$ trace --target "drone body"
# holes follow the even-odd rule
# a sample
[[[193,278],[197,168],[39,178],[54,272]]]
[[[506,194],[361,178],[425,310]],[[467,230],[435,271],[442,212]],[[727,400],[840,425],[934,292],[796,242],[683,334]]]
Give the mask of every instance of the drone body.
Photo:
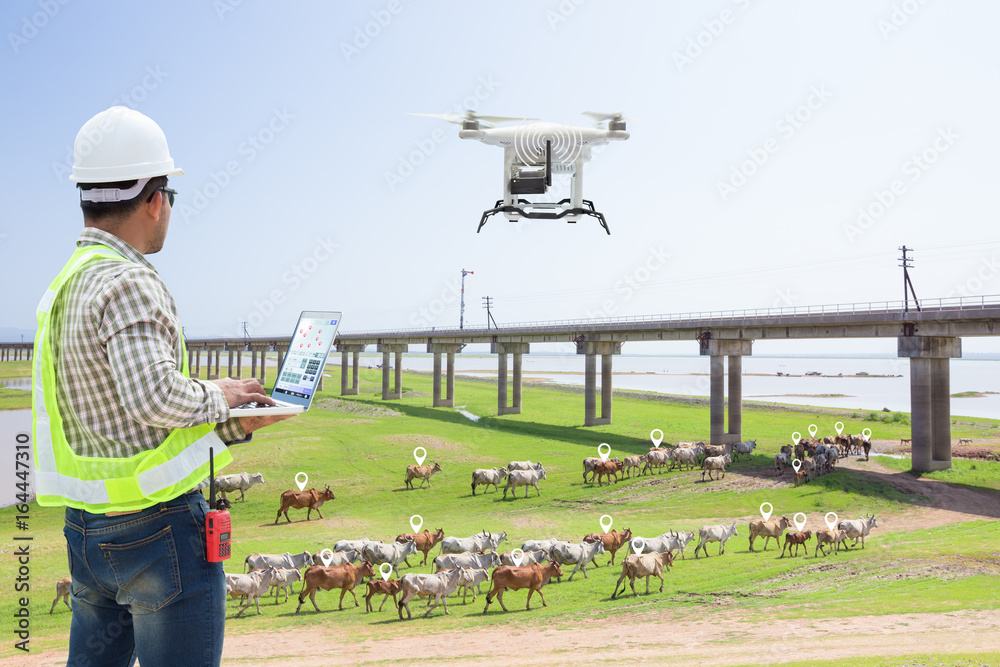
[[[625,121],[620,113],[609,114],[584,112],[596,120],[596,127],[581,127],[509,117],[481,116],[468,112],[465,116],[422,114],[462,125],[459,135],[461,139],[474,139],[489,145],[501,146],[504,150],[503,179],[503,199],[497,201],[493,209],[483,212],[477,234],[492,215],[503,213],[508,220],[533,219],[562,219],[573,224],[583,215],[596,217],[606,232],[610,234],[604,215],[595,209],[592,201],[582,198],[583,165],[591,158],[591,147],[629,139]],[[552,173],[571,173],[571,197],[556,201],[530,201],[521,195],[544,195],[552,184]],[[518,121],[516,126],[495,127],[494,123]]]

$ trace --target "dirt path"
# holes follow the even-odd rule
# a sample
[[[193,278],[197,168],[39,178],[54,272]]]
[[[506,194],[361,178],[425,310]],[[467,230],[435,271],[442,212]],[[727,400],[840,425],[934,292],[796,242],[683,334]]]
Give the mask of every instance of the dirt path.
[[[232,634],[226,637],[224,664],[276,667],[305,667],[419,660],[426,665],[469,663],[512,643],[529,649],[518,651],[515,663],[529,665],[558,665],[590,662],[613,646],[614,656],[625,661],[654,661],[665,664],[737,665],[856,658],[871,655],[896,655],[995,652],[1000,659],[1000,612],[973,610],[943,613],[901,614],[825,619],[820,615],[807,622],[797,619],[777,619],[742,610],[713,611],[711,623],[665,612],[653,614],[629,614],[592,625],[581,619],[555,620],[543,625],[510,617],[492,628],[442,632],[424,631],[416,622],[386,631],[387,638],[360,640],[335,628],[294,628],[266,634]],[[1000,493],[987,490],[978,491],[887,469],[874,458],[866,463],[852,458],[839,464],[912,495],[925,497],[925,505],[878,519],[886,532],[924,528],[971,520],[1000,519]],[[65,650],[0,660],[0,667],[36,667],[66,664]]]

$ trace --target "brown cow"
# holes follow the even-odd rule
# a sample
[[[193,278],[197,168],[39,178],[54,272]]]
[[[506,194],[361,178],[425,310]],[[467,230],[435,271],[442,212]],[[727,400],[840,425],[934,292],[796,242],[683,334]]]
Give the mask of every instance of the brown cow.
[[[381,612],[384,605],[390,595],[393,597],[395,607],[397,600],[396,596],[400,591],[402,581],[398,579],[385,581],[374,578],[367,581],[366,608],[366,612],[373,612],[373,606],[371,602],[372,597],[378,594],[384,594],[383,600],[378,611]]]
[[[408,465],[406,469],[405,480],[406,487],[409,489],[415,488],[411,482],[418,477],[422,480],[420,487],[422,488],[425,482],[430,487],[429,479],[436,472],[443,470],[439,463],[435,462],[433,466],[429,465]]]
[[[584,536],[583,541],[590,542],[602,541],[605,551],[611,553],[611,558],[608,564],[613,565],[616,551],[624,545],[629,543],[632,538],[632,532],[630,528],[626,528],[623,532],[619,532],[613,529],[609,532],[605,533],[592,533]],[[599,567],[595,558],[593,562],[595,567]]]
[[[732,453],[732,445],[728,444],[724,445],[705,445],[705,457],[710,457],[721,456]]]
[[[492,588],[487,595],[487,600],[483,614],[487,613],[493,597],[495,596],[500,604],[503,611],[509,611],[505,606],[502,598],[505,590],[519,590],[525,588],[529,588],[526,609],[530,611],[530,599],[533,593],[537,591],[542,600],[543,606],[547,606],[541,591],[542,587],[549,582],[553,576],[562,577],[562,571],[558,563],[554,562],[543,564],[535,564],[521,567],[505,566],[496,567],[491,576]]]
[[[318,566],[312,566],[307,569],[303,579],[303,589],[299,596],[299,604],[294,613],[298,614],[307,595],[317,612],[320,611],[315,601],[315,594],[317,589],[330,590],[334,588],[340,588],[341,592],[338,610],[342,610],[342,602],[347,591],[351,592],[356,606],[360,606],[359,602],[353,589],[363,578],[374,574],[372,564],[366,560],[358,564],[348,564],[330,567]]]
[[[594,474],[591,481],[592,483],[596,478],[598,485],[602,485],[602,480],[604,476],[612,476],[615,482],[618,482],[617,474],[623,470],[623,463],[620,459],[614,458],[606,461],[600,461],[596,463],[593,470]]]
[[[424,556],[421,565],[425,564],[430,550],[440,542],[445,536],[442,527],[431,533],[427,528],[419,533],[410,533],[397,535],[394,542],[402,542],[413,541],[416,546],[416,550],[422,552]],[[408,557],[407,557],[404,561],[409,568]]]
[[[335,499],[335,496],[328,484],[323,491],[319,492],[314,488],[307,491],[296,492],[292,490],[284,491],[281,495],[281,505],[276,517],[275,524],[277,524],[283,512],[287,521],[291,521],[286,511],[290,508],[299,509],[308,507],[307,517],[307,521],[310,520],[311,510],[316,510],[320,518],[323,518],[319,508],[325,501]]]
[[[60,599],[72,610],[69,601],[71,582],[73,581],[68,577],[58,581],[56,584],[56,595],[49,613],[52,614],[56,605]]]
[[[638,596],[634,586],[636,577],[646,577],[646,594],[649,595],[649,578],[656,575],[661,581],[659,592],[663,593],[664,583],[662,573],[664,569],[669,570],[673,562],[673,557],[670,551],[659,553],[629,554],[622,563],[622,572],[611,598],[615,599],[618,592],[618,586],[622,584],[622,594],[625,590],[625,586],[621,583],[627,578],[635,596]]]
[[[804,531],[785,534],[785,542],[781,557],[784,558],[786,548],[790,556],[796,555],[800,545],[804,547],[806,542],[811,538],[812,533],[809,529]],[[804,550],[804,556],[807,555],[807,546]],[[794,544],[794,555],[792,548]]]

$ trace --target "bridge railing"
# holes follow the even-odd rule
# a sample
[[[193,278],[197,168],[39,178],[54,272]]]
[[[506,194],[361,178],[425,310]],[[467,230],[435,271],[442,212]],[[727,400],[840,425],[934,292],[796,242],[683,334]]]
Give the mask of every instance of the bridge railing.
[[[770,318],[806,317],[820,315],[853,315],[902,313],[906,304],[901,300],[839,304],[703,311],[653,315],[530,321],[507,324],[494,330],[508,332],[521,329],[563,329],[569,326],[603,326],[619,328],[630,325],[638,328],[650,324],[672,324],[695,323],[700,321],[739,320]],[[1000,295],[972,297],[948,297],[920,301],[920,312],[948,312],[981,310],[1000,307]],[[343,336],[357,336],[385,334],[424,333],[431,332],[442,334],[482,332],[488,330],[481,328],[422,328],[383,329],[343,332]],[[915,313],[918,309],[911,303],[908,310]]]

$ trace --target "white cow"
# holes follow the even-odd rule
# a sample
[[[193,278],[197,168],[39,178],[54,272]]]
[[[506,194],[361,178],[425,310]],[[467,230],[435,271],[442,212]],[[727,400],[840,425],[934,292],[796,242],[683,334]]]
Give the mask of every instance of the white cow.
[[[488,569],[459,568],[460,572],[459,582],[457,588],[463,589],[463,604],[465,604],[468,591],[471,590],[473,595],[472,603],[475,603],[478,588],[481,583],[488,582],[490,578]]]
[[[658,553],[680,551],[682,558],[684,550],[689,542],[694,539],[694,533],[690,531],[681,532],[669,531],[658,536],[650,538],[634,537],[633,540],[639,539],[643,541],[643,549],[640,553]],[[628,549],[632,551],[630,544]]]
[[[845,520],[838,523],[837,528],[846,532],[846,537],[854,540],[853,545],[855,548],[860,537],[862,548],[864,548],[864,538],[869,534],[871,527],[878,527],[876,521],[875,514],[865,517],[861,517],[856,520]]]
[[[733,451],[733,460],[739,460],[739,457],[745,454],[749,460],[756,445],[756,441],[749,440],[745,442],[735,443]]]
[[[662,466],[671,464],[671,457],[672,451],[661,449],[651,449],[645,456],[645,463],[642,472],[643,475],[648,470],[655,466],[662,472]]]
[[[546,474],[544,469],[536,470],[511,470],[508,475],[507,482],[503,497],[505,499],[508,491],[513,487],[513,498],[516,498],[516,490],[519,484],[525,486],[525,499],[528,495],[528,486],[534,486],[536,489],[536,494],[540,497],[540,492],[538,488],[538,481],[546,479]]]
[[[376,568],[384,563],[389,563],[398,577],[398,565],[410,555],[416,553],[416,546],[415,541],[410,540],[403,542],[395,542],[391,544],[377,543],[371,543],[362,548],[362,557]]]
[[[525,566],[537,563],[543,563],[549,560],[549,555],[547,550],[524,550],[522,547],[523,556],[520,563],[515,564],[512,555],[512,551],[507,551],[500,555],[500,560],[502,565],[513,566]]]
[[[500,557],[494,552],[486,554],[465,553],[459,554],[445,554],[437,556],[432,562],[436,572],[444,569],[463,568],[491,568],[500,565],[501,561]]]
[[[729,454],[726,454],[722,456],[706,457],[703,462],[702,482],[704,479],[705,473],[708,472],[709,480],[712,480],[712,475],[711,471],[721,471],[721,477],[724,478],[725,474],[725,465],[732,463]],[[720,478],[718,473],[716,479]]]
[[[688,469],[692,469],[697,465],[698,450],[694,448],[681,448],[679,447],[671,452],[671,470],[676,466],[679,470],[682,465],[686,465]]]
[[[583,542],[576,544],[560,541],[551,547],[549,554],[551,561],[561,565],[566,563],[577,565],[569,577],[569,582],[578,570],[582,570],[586,580],[587,576],[585,566],[597,556],[605,553],[603,542],[599,541],[591,543]],[[561,577],[558,578],[561,583]]]
[[[285,598],[284,602],[288,602],[289,590],[295,582],[302,581],[302,574],[300,570],[291,568],[277,568],[270,582],[270,587],[274,590],[275,596],[275,604],[278,604],[278,594],[283,589],[285,593]]]
[[[507,467],[507,471],[524,470],[533,470],[540,471],[544,469],[541,463],[533,463],[529,461],[511,461]]]
[[[545,540],[529,540],[523,543],[520,548],[526,553],[532,551],[536,551],[540,550],[548,553],[551,549],[551,547],[561,541],[555,538],[550,538]]]
[[[221,492],[222,498],[226,499],[226,492],[231,492],[240,491],[241,495],[240,501],[244,500],[245,491],[258,483],[263,484],[265,483],[261,473],[256,473],[252,474],[244,472],[235,474],[222,475],[215,478],[215,485],[217,490]]]
[[[352,550],[356,550],[360,552],[367,544],[375,543],[376,541],[367,538],[363,538],[359,540],[341,540],[335,543],[332,551],[337,552]]]
[[[472,495],[475,496],[477,486],[482,485],[486,486],[493,485],[498,491],[498,484],[503,482],[506,479],[508,472],[506,468],[494,468],[490,469],[476,469],[472,474]]]
[[[402,598],[398,605],[400,620],[405,606],[408,618],[412,618],[409,606],[409,601],[416,597],[434,597],[434,604],[424,613],[425,618],[440,602],[444,604],[445,614],[449,614],[447,607],[447,596],[455,591],[459,583],[463,570],[457,568],[434,574],[406,574],[401,579],[401,586]]]
[[[590,473],[592,481],[596,464],[600,462],[602,459],[598,457],[588,457],[583,460],[583,479],[584,483],[588,483],[587,475]]]
[[[268,567],[281,568],[301,569],[309,566],[315,564],[312,555],[307,551],[296,554],[292,554],[288,552],[281,554],[269,554],[253,553],[246,557],[244,564],[244,571],[250,571],[264,569]]]
[[[453,537],[446,537],[441,542],[441,554],[460,554],[466,552],[476,552],[495,551],[501,542],[507,539],[507,535],[504,531],[498,535],[484,531],[475,535],[463,538]]]
[[[337,566],[355,562],[359,560],[361,556],[361,551],[354,549],[344,551],[334,552],[330,556],[329,567]],[[327,566],[321,559],[319,554],[313,556],[314,564]]]
[[[728,525],[723,524],[704,526],[699,529],[699,544],[696,548],[695,553],[697,559],[699,550],[704,550],[707,558],[707,544],[711,542],[720,542],[720,548],[719,555],[724,554],[725,542],[730,538],[738,535],[736,523],[734,522]]]
[[[238,597],[247,596],[247,602],[235,616],[239,617],[249,607],[251,603],[256,602],[258,615],[262,614],[259,600],[261,595],[266,595],[273,577],[277,569],[269,566],[268,568],[254,571],[247,574],[225,574],[227,594],[232,597]]]

